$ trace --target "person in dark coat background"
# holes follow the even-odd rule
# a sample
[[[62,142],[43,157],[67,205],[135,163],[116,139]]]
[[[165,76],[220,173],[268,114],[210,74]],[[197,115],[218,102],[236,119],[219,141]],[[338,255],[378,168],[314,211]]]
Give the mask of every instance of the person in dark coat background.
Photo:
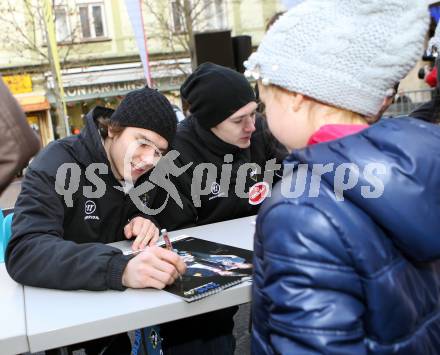
[[[437,55],[435,62],[433,69],[426,78],[430,77],[429,85],[434,88],[431,100],[427,102],[422,104],[414,109],[410,114],[411,117],[417,118],[427,122],[436,123],[440,123],[440,90],[438,76],[439,76],[438,71],[439,60]],[[438,48],[440,48],[440,26],[437,26],[434,36],[430,40],[428,46],[429,53],[438,52]]]
[[[408,117],[373,122],[389,89],[406,75],[422,54],[429,17],[426,2],[410,0],[307,0],[296,6],[278,20],[263,39],[258,49],[245,64],[247,74],[258,78],[261,98],[266,105],[268,124],[274,136],[292,152],[284,162],[284,175],[258,213],[254,246],[254,261],[252,354],[267,354],[439,354],[440,344],[440,202],[438,195],[440,183],[440,127]]]
[[[25,167],[31,157],[37,153],[40,147],[40,143],[38,138],[32,130],[27,122],[24,114],[17,102],[7,88],[0,75],[0,168],[0,195],[18,172]]]

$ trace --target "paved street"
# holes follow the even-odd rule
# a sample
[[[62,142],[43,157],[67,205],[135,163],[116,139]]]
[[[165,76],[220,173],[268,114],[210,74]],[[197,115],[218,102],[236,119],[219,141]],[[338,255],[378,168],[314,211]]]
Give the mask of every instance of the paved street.
[[[234,333],[236,340],[236,348],[235,355],[246,355],[250,354],[250,341],[249,326],[250,308],[250,304],[246,304],[241,306],[240,306],[239,310],[236,315],[234,321],[235,319],[235,324]]]

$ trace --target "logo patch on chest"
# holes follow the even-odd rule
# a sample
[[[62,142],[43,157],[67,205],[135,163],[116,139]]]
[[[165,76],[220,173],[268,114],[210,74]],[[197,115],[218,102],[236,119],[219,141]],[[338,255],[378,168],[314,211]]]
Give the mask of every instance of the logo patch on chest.
[[[249,193],[249,204],[253,205],[257,205],[262,203],[266,198],[268,196],[270,189],[270,185],[266,182],[260,182],[255,184],[250,188]]]
[[[213,200],[212,199],[224,196],[224,192],[221,192],[221,187],[218,183],[214,181],[211,185],[211,192],[212,196],[208,199],[211,200]]]
[[[87,200],[85,203],[85,207],[84,211],[85,213],[84,220],[100,220],[100,218],[94,214],[96,210],[96,204],[95,202],[91,200]]]

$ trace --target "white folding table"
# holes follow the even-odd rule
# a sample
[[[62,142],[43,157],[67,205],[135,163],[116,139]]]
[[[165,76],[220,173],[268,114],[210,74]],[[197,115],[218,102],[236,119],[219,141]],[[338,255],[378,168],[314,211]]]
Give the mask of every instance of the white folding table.
[[[187,303],[177,296],[164,291],[149,289],[118,291],[65,291],[39,288],[24,286],[27,333],[30,351],[35,352],[85,341],[148,326],[188,317],[232,306],[250,302],[251,298],[251,282],[246,282],[214,295],[192,303]],[[170,237],[184,234],[250,250],[253,248],[253,237],[255,226],[255,216],[228,221],[171,232]],[[128,242],[125,241],[111,244],[122,249],[127,247]]]
[[[25,312],[23,286],[12,280],[6,270],[5,264],[0,262],[0,354],[5,355],[21,353],[29,351],[28,341],[26,335]]]

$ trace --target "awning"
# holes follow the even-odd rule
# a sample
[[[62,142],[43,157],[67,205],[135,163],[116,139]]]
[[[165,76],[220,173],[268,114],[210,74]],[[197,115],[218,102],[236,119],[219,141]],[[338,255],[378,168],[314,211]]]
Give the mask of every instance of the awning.
[[[29,93],[30,94],[18,94],[14,95],[24,112],[27,112],[45,111],[51,108],[48,100],[45,95]]]

